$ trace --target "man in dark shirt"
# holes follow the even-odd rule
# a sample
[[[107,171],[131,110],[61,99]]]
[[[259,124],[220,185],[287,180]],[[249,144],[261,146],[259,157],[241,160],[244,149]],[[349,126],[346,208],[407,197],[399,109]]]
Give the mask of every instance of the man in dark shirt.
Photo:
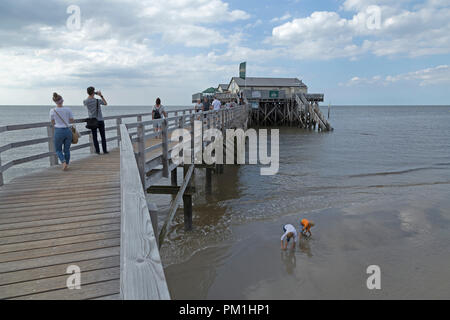
[[[89,118],[97,118],[99,126],[98,129],[100,133],[102,141],[102,147],[104,154],[108,154],[105,130],[105,124],[104,119],[102,113],[101,106],[107,106],[107,103],[101,92],[95,92],[95,87],[90,87],[87,89],[88,97],[84,102],[84,106],[86,106],[88,110]],[[99,145],[97,134],[97,129],[91,129],[94,146],[97,154],[100,154],[100,150]],[[96,99],[95,96],[96,95],[100,96],[101,99]]]

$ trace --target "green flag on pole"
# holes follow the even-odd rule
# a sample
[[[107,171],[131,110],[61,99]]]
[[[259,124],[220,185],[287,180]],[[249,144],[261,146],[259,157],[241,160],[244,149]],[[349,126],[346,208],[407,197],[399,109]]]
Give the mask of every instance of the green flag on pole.
[[[244,62],[240,64],[239,72],[240,74],[240,78],[245,79],[246,79],[246,62]]]

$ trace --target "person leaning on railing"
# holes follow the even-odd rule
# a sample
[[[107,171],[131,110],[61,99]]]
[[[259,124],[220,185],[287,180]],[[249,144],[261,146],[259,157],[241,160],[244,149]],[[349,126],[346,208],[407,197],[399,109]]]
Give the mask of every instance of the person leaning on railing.
[[[53,95],[53,101],[58,106],[50,111],[50,117],[52,125],[55,127],[54,142],[56,153],[63,166],[63,170],[66,171],[68,168],[70,161],[70,149],[72,142],[72,131],[69,126],[74,122],[73,114],[70,108],[63,106],[64,101],[62,97],[55,92]]]

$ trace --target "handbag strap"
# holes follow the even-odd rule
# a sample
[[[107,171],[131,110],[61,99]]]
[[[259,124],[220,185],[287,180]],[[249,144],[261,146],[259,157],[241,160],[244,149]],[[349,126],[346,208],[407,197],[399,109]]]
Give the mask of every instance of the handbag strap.
[[[99,99],[96,99],[97,104],[97,108],[96,111],[97,109],[97,114],[96,118],[98,121],[99,111]]]
[[[67,128],[71,127],[67,124],[67,123],[59,114],[56,110],[56,107],[53,111],[56,113],[59,118],[63,121]]]

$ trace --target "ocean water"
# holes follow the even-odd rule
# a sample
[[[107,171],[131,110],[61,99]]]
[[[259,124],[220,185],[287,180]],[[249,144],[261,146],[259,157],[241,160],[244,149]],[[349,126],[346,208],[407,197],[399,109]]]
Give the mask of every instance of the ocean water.
[[[225,175],[213,175],[213,194],[204,194],[204,170],[196,170],[195,181],[197,192],[194,198],[194,231],[184,232],[182,211],[178,215],[161,252],[172,297],[178,299],[338,299],[450,298],[450,119],[450,106],[340,106],[332,107],[330,120],[336,131],[328,133],[320,133],[294,128],[280,128],[280,172],[275,176],[261,176],[259,166],[225,166]],[[0,125],[46,121],[50,107],[0,107]],[[308,218],[316,223],[311,239],[302,239],[294,250],[280,251],[280,240],[283,225],[289,223],[298,226],[300,218]],[[367,268],[375,264],[381,268],[381,290],[369,290],[366,285]],[[48,166],[48,160],[11,169],[6,179]],[[159,224],[163,223],[171,201],[171,196],[158,196],[150,199],[160,207]],[[149,107],[111,107],[104,115],[147,112]],[[16,139],[27,140],[24,136],[0,134],[0,146]],[[85,117],[83,107],[72,107],[77,117]],[[74,158],[87,156],[88,150],[74,154]],[[2,153],[2,161],[17,155]],[[21,148],[23,154],[36,150]]]

